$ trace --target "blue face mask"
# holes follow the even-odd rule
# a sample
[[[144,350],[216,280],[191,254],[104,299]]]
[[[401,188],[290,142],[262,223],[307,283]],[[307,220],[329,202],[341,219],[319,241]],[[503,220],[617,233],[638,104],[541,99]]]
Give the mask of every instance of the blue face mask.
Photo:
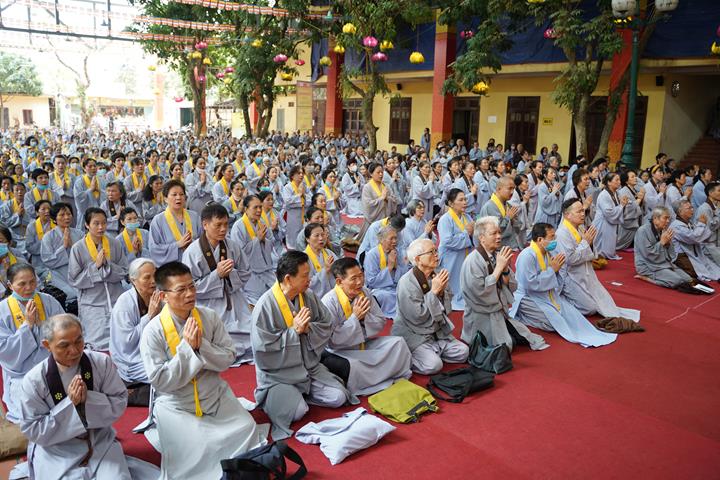
[[[139,222],[133,222],[129,223],[126,223],[126,227],[129,231],[133,232],[137,230],[140,226]]]
[[[33,299],[34,293],[29,297],[23,297],[16,292],[13,291],[12,294],[12,298],[13,296],[16,300],[24,302],[27,302]]]
[[[271,188],[268,186],[263,186],[258,190],[263,191],[269,191],[267,192],[271,191]]]
[[[43,191],[44,191],[48,189],[48,185],[44,185],[38,184],[37,186],[38,190]]]
[[[4,244],[0,244],[0,257],[4,257],[8,254],[9,250],[9,249],[8,245],[3,243]]]
[[[255,163],[259,165],[262,164],[262,158],[260,157],[256,157],[255,162]]]
[[[553,251],[557,246],[557,240],[552,240],[554,241],[549,242],[547,246],[545,248],[546,251],[549,252]]]

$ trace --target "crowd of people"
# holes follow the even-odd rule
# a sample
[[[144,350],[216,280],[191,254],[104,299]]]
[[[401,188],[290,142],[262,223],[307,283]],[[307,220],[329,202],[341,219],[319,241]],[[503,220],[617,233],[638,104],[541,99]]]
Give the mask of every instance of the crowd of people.
[[[255,403],[271,418],[271,439],[287,438],[312,404],[337,408],[384,389],[400,378],[438,373],[445,363],[465,363],[472,341],[480,331],[490,344],[541,350],[550,346],[538,331],[557,332],[563,339],[590,348],[614,343],[618,333],[640,330],[640,311],[619,307],[594,273],[633,249],[638,279],[691,293],[713,293],[710,283],[720,280],[720,187],[708,169],[677,169],[663,153],[649,170],[610,169],[607,159],[591,161],[579,156],[564,165],[556,144],[535,157],[520,144],[506,150],[491,138],[485,149],[459,141],[432,145],[424,134],[421,144],[367,154],[365,137],[273,133],[266,138],[232,138],[228,131],[214,131],[199,139],[186,132],[146,132],[52,131],[2,132],[0,194],[0,356],[7,416],[29,438],[28,463],[15,474],[41,478],[152,478],[152,466],[125,457],[111,427],[128,405],[151,406],[143,432],[162,456],[161,478],[220,478],[220,461],[267,442],[268,425],[257,425],[219,374],[230,367],[255,368]],[[462,311],[461,337],[455,339],[451,311]],[[363,219],[359,232],[346,224],[346,218]]]

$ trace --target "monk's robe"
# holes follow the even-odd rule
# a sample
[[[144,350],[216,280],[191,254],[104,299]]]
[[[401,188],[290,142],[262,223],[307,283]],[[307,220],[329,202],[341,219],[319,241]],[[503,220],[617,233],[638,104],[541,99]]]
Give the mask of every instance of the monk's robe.
[[[19,422],[20,414],[20,397],[22,378],[36,365],[46,359],[49,353],[42,345],[41,323],[31,326],[25,321],[26,303],[9,297],[0,302],[0,365],[2,369],[3,385],[3,400],[7,407],[7,419],[15,423]],[[43,306],[37,310],[42,321],[54,315],[64,313],[63,307],[52,296],[42,293],[37,293],[35,299],[36,307],[38,298]]]
[[[535,243],[531,241],[531,245],[521,252],[516,263],[518,287],[515,293],[510,315],[526,325],[549,331],[555,331],[568,341],[580,344],[585,347],[606,345],[615,341],[617,335],[599,331],[570,303],[561,296],[558,275],[550,266],[547,252],[542,253]]]
[[[506,344],[510,350],[519,345],[527,345],[534,350],[540,350],[550,347],[541,336],[533,333],[524,325],[509,316],[509,307],[513,300],[513,293],[518,287],[513,271],[508,268],[508,285],[503,282],[503,277],[498,281],[493,273],[496,263],[496,253],[488,254],[482,246],[478,246],[468,256],[463,265],[461,275],[461,289],[465,299],[465,306],[461,339],[470,345],[480,330],[490,345]]]
[[[272,288],[260,297],[252,312],[252,329],[251,336],[255,365],[257,385],[255,396],[258,406],[262,407],[273,423],[272,437],[275,441],[292,435],[291,422],[301,419],[308,410],[308,403],[336,408],[348,402],[357,403],[357,399],[347,391],[340,378],[333,374],[320,362],[321,356],[332,334],[334,321],[329,312],[312,291],[308,290],[292,299],[286,298],[277,282]],[[293,318],[304,305],[311,310],[310,328],[307,332],[300,334],[293,328]]]
[[[162,454],[161,479],[221,478],[220,460],[233,457],[265,443],[268,429],[266,425],[257,425],[250,415],[242,406],[220,374],[229,368],[235,360],[236,356],[232,340],[225,330],[223,321],[213,310],[197,306],[191,313],[203,332],[199,349],[195,350],[182,338],[183,327],[188,319],[176,317],[166,306],[160,314],[153,318],[145,328],[141,337],[140,350],[145,370],[156,394],[152,409],[152,419],[156,427],[146,431],[145,435],[154,447]]]
[[[251,276],[248,260],[238,243],[227,239],[213,248],[207,240],[204,232],[199,239],[195,241],[188,247],[183,256],[183,262],[190,268],[197,290],[197,304],[208,308],[216,312],[223,321],[226,330],[232,339],[235,347],[238,363],[252,361],[252,352],[250,344],[250,311],[248,301],[245,294],[245,289]],[[217,271],[217,264],[224,259],[230,259],[234,260],[234,267],[227,278],[220,278]]]
[[[371,308],[361,321],[352,311],[352,303],[340,286],[336,286],[323,297],[322,301],[334,321],[334,329],[327,348],[331,352],[349,361],[349,373],[346,386],[354,395],[370,395],[388,387],[398,379],[411,377],[411,354],[404,340],[397,336],[378,336],[386,324],[386,318],[378,303],[367,289],[363,288],[362,295],[369,299]]]

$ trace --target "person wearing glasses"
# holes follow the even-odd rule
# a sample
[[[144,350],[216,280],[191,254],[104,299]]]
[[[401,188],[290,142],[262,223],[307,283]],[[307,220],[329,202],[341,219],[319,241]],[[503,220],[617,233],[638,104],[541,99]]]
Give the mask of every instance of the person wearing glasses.
[[[220,460],[234,457],[264,443],[268,432],[268,425],[258,425],[238,401],[227,383],[219,376],[235,362],[236,354],[233,341],[226,331],[223,321],[214,310],[196,305],[197,291],[190,269],[182,262],[170,262],[156,269],[154,280],[166,305],[144,328],[140,343],[140,353],[147,376],[156,391],[151,415],[156,428],[146,431],[146,435],[156,449],[162,453],[161,478],[219,478],[222,474]]]
[[[469,347],[452,336],[454,326],[448,316],[451,307],[450,295],[447,291],[450,277],[447,270],[435,271],[439,263],[438,251],[430,239],[416,239],[407,247],[407,258],[414,267],[399,280],[397,290],[397,313],[391,332],[395,335],[403,337],[412,353],[411,367],[414,372],[425,375],[431,375],[441,370],[444,362],[455,363],[463,363],[468,359]]]

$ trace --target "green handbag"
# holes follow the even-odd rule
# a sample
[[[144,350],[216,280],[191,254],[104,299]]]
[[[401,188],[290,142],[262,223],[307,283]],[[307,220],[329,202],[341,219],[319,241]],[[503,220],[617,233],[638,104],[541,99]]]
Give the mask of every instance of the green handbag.
[[[419,416],[424,413],[429,412],[435,412],[439,409],[436,399],[431,395],[429,391],[405,379],[401,379],[386,389],[373,395],[368,398],[369,404],[373,411],[378,413],[391,420],[400,423],[413,423],[419,421]]]

